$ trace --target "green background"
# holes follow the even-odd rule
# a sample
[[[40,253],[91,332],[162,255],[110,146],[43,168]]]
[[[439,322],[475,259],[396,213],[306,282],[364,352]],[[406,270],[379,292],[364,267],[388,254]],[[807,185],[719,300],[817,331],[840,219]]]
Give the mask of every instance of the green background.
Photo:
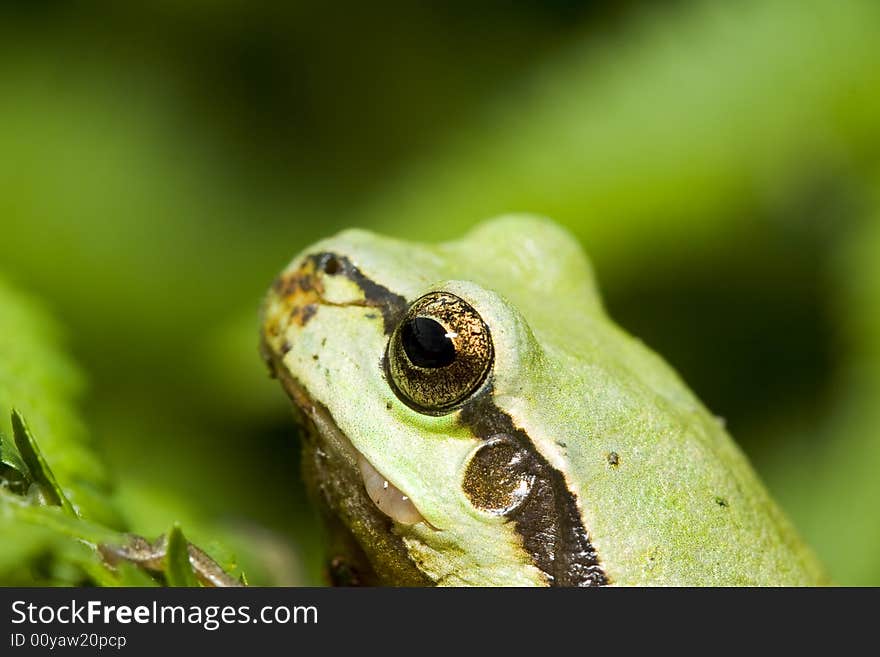
[[[572,229],[591,257],[611,315],[673,364],[714,413],[722,416],[770,488],[840,584],[880,584],[880,41],[880,5],[869,0],[704,2],[574,2],[328,3],[40,1],[0,4],[0,280],[0,431],[9,436],[9,407],[21,408],[56,475],[96,521],[155,537],[179,520],[190,539],[234,552],[252,584],[320,584],[320,538],[299,481],[297,440],[287,401],[260,361],[256,348],[259,300],[277,271],[308,242],[350,225],[428,242],[457,236],[482,218],[513,210],[549,215]],[[56,543],[20,520],[0,520],[0,583],[72,582]]]

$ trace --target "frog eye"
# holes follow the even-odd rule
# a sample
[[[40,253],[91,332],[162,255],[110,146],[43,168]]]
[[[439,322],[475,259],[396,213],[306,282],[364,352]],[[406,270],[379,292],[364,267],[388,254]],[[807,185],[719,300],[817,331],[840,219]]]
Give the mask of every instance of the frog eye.
[[[432,292],[416,300],[411,306],[392,334],[388,344],[385,362],[387,373],[393,389],[402,400],[415,409],[426,414],[439,414],[451,410],[476,391],[484,381],[492,365],[494,351],[489,329],[477,311],[461,298],[447,292]]]

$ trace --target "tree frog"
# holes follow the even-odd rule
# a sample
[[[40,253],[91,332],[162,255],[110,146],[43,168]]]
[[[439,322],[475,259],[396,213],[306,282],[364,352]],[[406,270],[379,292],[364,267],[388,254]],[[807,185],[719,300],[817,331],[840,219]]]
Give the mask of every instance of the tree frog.
[[[308,247],[276,278],[263,305],[261,329],[261,354],[293,402],[304,430],[303,470],[308,487],[324,511],[329,529],[331,579],[339,584],[479,586],[732,585],[813,585],[827,583],[822,567],[785,518],[719,420],[711,414],[661,358],[616,325],[603,308],[588,259],[572,235],[547,219],[520,215],[500,217],[481,224],[457,241],[428,245],[383,237],[354,228]]]

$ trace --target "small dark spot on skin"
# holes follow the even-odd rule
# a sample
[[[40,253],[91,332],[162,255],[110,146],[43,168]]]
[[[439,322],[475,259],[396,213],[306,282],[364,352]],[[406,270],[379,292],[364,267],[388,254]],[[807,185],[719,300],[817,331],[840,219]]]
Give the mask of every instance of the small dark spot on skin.
[[[567,448],[567,443],[566,443],[562,441],[556,441],[557,445],[563,448]]]
[[[386,403],[386,408],[387,410],[391,410],[393,406],[391,401]]]
[[[314,262],[306,260],[294,271],[284,273],[274,282],[274,288],[278,296],[277,302],[283,310],[282,312],[287,312],[291,323],[304,326],[315,313],[323,291],[321,280],[316,275]]]
[[[297,271],[291,274],[283,275],[276,279],[273,285],[274,290],[281,296],[290,296],[300,292],[307,292],[313,289],[313,285],[312,278],[310,274]]]
[[[377,315],[374,313],[368,313],[364,316],[368,319],[372,320],[377,318]]]
[[[617,453],[612,451],[612,452],[608,453],[606,457],[609,465],[613,467],[617,467],[620,462],[620,458]]]
[[[323,338],[321,342],[321,346],[324,347],[326,344],[326,338],[327,337]]]
[[[302,325],[305,325],[316,313],[318,308],[317,304],[311,303],[302,308]]]
[[[281,347],[281,351],[282,355],[286,354],[292,349],[292,345],[289,341],[285,340],[282,345]]]
[[[729,505],[728,501],[724,498],[719,496],[715,496],[715,501],[718,506],[723,508],[727,508]]]
[[[319,355],[317,354],[313,354],[312,357],[313,360],[316,361],[319,359]]]

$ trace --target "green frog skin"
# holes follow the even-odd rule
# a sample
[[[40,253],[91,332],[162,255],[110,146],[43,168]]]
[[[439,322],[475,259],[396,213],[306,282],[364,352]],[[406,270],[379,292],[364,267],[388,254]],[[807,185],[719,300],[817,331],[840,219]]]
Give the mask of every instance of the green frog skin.
[[[336,584],[469,586],[742,585],[816,585],[828,583],[822,568],[783,515],[725,429],[662,359],[613,323],[603,308],[588,261],[575,238],[549,220],[527,216],[506,216],[487,221],[456,241],[432,245],[395,240],[353,228],[306,248],[277,278],[263,303],[262,355],[293,402],[303,431],[305,481],[327,520],[330,577]]]

